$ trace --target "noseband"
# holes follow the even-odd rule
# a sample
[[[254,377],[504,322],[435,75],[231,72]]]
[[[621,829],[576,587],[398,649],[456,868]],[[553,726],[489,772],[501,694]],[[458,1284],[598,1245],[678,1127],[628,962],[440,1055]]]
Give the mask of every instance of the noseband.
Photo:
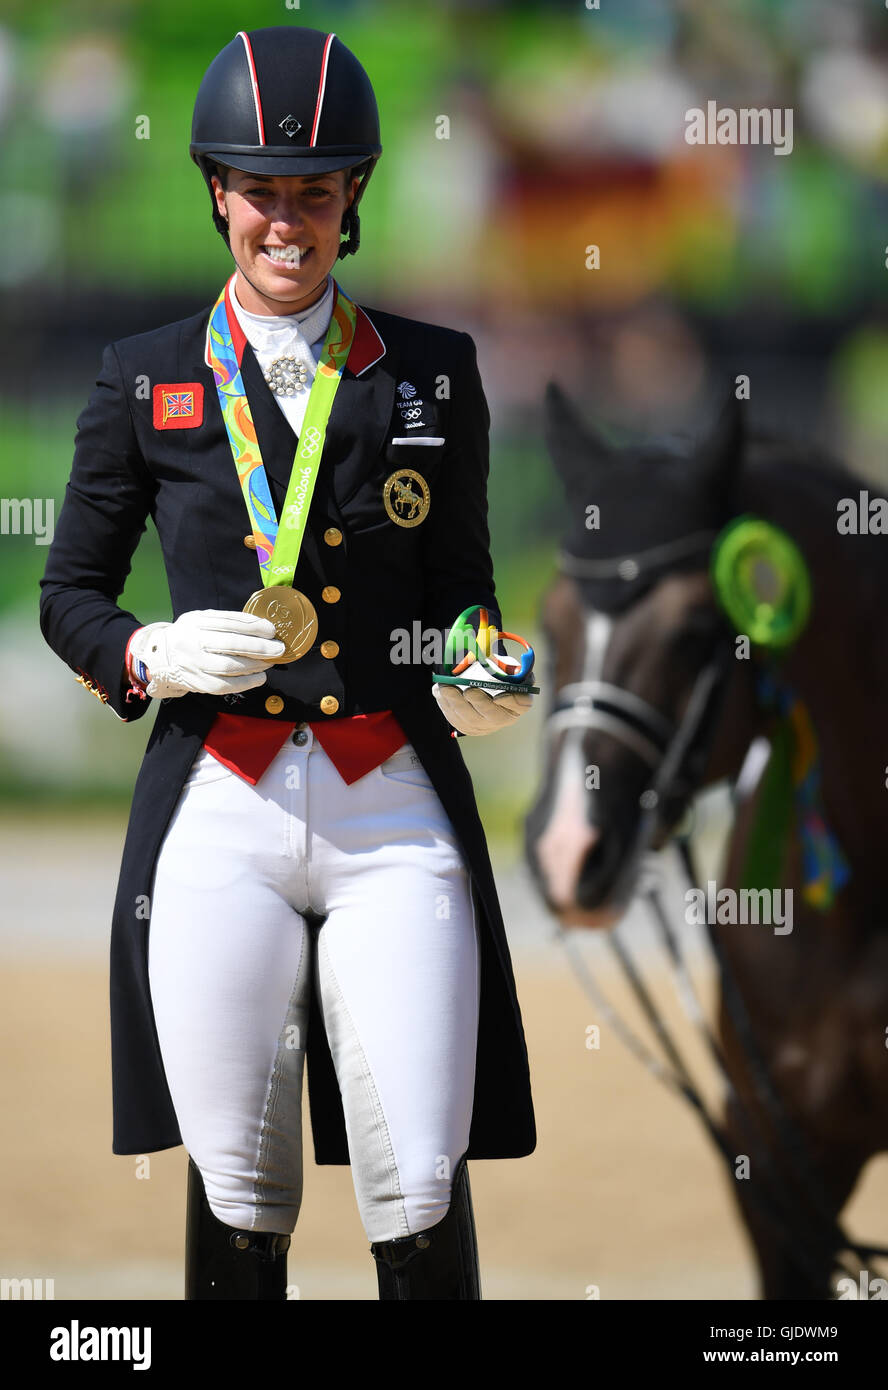
[[[721,642],[712,658],[699,672],[681,722],[676,723],[635,693],[598,679],[574,681],[559,690],[544,724],[548,741],[568,728],[596,729],[613,737],[638,756],[655,776],[643,800],[644,813],[639,831],[641,838],[630,858],[634,859],[652,841],[663,804],[686,801],[694,789],[687,775],[688,761],[702,750],[701,744],[710,726],[716,697],[727,673],[731,647]],[[631,583],[647,572],[668,570],[670,562],[697,556],[707,560],[717,532],[702,531],[645,550],[608,559],[590,560],[561,551],[558,558],[558,572],[572,578]]]
[[[550,739],[568,727],[596,728],[619,740],[654,770],[663,758],[675,731],[675,724],[638,695],[603,681],[591,680],[571,683],[561,688],[557,695],[554,707],[546,721],[546,730]]]

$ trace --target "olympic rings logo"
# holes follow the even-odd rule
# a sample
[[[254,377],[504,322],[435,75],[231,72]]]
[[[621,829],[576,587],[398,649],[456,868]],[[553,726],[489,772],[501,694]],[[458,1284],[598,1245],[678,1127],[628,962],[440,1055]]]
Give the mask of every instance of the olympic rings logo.
[[[304,433],[304,441],[300,449],[300,456],[311,458],[317,452],[321,439],[321,433],[317,428],[312,426]]]
[[[402,417],[405,419],[416,419],[420,417],[422,412],[420,408],[413,407],[415,408],[406,409],[405,411],[402,407]]]

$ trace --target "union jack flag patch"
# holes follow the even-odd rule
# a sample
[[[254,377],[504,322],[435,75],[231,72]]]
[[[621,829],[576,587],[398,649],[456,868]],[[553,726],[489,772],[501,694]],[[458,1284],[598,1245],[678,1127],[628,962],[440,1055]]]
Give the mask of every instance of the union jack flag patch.
[[[203,384],[199,382],[184,382],[186,383],[160,384],[154,386],[152,395],[153,409],[153,424],[156,429],[194,428],[202,424],[203,412]]]

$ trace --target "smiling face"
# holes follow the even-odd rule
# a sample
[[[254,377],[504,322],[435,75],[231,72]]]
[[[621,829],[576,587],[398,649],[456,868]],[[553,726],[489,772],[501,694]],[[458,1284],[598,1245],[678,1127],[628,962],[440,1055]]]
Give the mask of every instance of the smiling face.
[[[342,218],[361,180],[357,175],[348,181],[348,170],[305,176],[259,176],[230,168],[225,190],[217,176],[212,176],[212,187],[220,215],[228,221],[230,249],[238,269],[237,297],[244,309],[258,314],[279,315],[299,312],[318,300],[325,291],[327,276],[338,258]]]

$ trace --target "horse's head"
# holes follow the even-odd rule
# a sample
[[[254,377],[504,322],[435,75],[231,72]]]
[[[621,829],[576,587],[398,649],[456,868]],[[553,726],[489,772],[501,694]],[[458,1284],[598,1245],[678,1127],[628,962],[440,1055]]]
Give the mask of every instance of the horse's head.
[[[559,574],[544,597],[542,617],[550,658],[544,780],[526,823],[526,851],[530,867],[549,908],[565,923],[611,925],[626,909],[642,851],[662,846],[700,782],[731,651],[730,635],[709,579],[709,561],[713,540],[730,515],[730,490],[741,446],[739,408],[732,394],[708,440],[694,452],[680,454],[663,445],[616,449],[587,428],[563,393],[551,385],[547,397],[547,442],[567,495],[571,519],[559,559]]]

